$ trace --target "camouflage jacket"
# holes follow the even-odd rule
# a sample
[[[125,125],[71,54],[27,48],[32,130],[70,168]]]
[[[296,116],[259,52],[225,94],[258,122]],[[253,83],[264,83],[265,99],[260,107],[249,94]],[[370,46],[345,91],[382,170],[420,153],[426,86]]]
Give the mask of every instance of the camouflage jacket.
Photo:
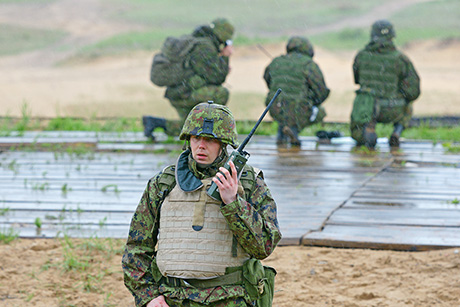
[[[276,58],[266,68],[263,76],[270,91],[267,97],[267,104],[278,88],[282,88],[283,92],[280,98],[290,101],[294,101],[298,103],[302,103],[307,102],[310,106],[319,105],[328,97],[330,91],[326,86],[323,75],[318,65],[313,61],[311,56],[294,51]]]
[[[415,100],[420,94],[420,79],[412,63],[406,55],[396,49],[391,39],[383,39],[375,42],[370,42],[363,50],[359,51],[354,60],[353,67],[354,79],[355,83],[360,85],[362,88],[366,88],[371,90],[377,98],[388,99],[404,99],[408,102]]]
[[[168,176],[166,170],[175,167],[170,165],[162,172],[150,179],[132,219],[127,242],[122,260],[125,284],[133,295],[137,306],[142,306],[158,296],[166,289],[171,293],[171,287],[158,281],[161,275],[154,263],[156,252],[157,239],[159,227],[157,223],[160,206],[167,195],[168,191],[176,183],[173,175]],[[247,199],[239,197],[235,202],[222,206],[221,210],[238,242],[253,258],[263,259],[269,256],[273,251],[281,237],[276,214],[276,205],[267,186],[262,177],[258,176],[254,183],[252,191],[249,191]],[[232,285],[207,289],[198,289],[186,288],[176,289],[188,298],[198,301],[206,302],[215,295],[225,298],[230,293],[245,296],[244,289]],[[198,169],[194,160],[189,157],[189,167],[197,178],[201,179],[215,175],[219,166],[223,165],[224,159],[202,172]]]
[[[197,33],[194,33],[195,36],[205,38],[209,40],[209,43],[205,44],[198,44],[192,51],[190,55],[190,65],[194,72],[205,81],[206,84],[219,85],[225,82],[225,80],[229,72],[229,57],[220,55],[219,42],[213,35],[201,35]]]
[[[219,86],[223,84],[229,72],[229,57],[220,55],[220,45],[216,37],[205,27],[200,27],[199,30],[194,31],[193,36],[201,38],[200,42],[191,50],[187,60],[189,72],[191,76],[181,84],[171,87],[167,87],[165,94],[165,97],[171,100],[176,100],[187,99],[191,93],[203,87],[211,85]]]

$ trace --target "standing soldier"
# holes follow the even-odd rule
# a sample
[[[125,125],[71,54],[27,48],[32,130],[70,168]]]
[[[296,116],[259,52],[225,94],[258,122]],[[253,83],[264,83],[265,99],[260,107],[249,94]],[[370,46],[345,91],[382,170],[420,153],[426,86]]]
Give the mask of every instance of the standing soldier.
[[[353,70],[355,83],[360,85],[355,99],[351,116],[351,122],[350,127],[352,136],[357,142],[357,146],[364,145],[371,149],[375,147],[377,140],[375,129],[376,123],[392,123],[395,127],[389,141],[390,146],[399,147],[399,139],[404,128],[408,125],[412,115],[412,103],[420,94],[420,79],[409,58],[397,49],[393,42],[395,32],[392,24],[385,20],[379,20],[372,25],[370,42],[356,55],[353,65]]]
[[[229,97],[229,91],[222,86],[230,70],[229,59],[233,52],[232,39],[234,27],[226,18],[217,18],[211,24],[197,27],[191,35],[182,36],[182,42],[171,44],[173,49],[180,45],[179,55],[173,55],[177,59],[170,59],[181,63],[181,75],[176,81],[164,80],[160,83],[156,82],[159,77],[168,78],[174,77],[159,70],[163,67],[156,69],[156,62],[161,63],[162,56],[156,55],[152,64],[151,81],[156,84],[163,86],[167,86],[165,96],[179,114],[180,120],[167,120],[163,118],[143,115],[144,135],[153,139],[152,132],[159,127],[164,129],[166,134],[178,137],[185,119],[192,108],[200,102],[210,100],[225,106]],[[173,50],[165,49],[166,43],[162,49],[162,53],[173,54]],[[157,57],[161,61],[156,61]]]
[[[262,266],[260,260],[270,256],[281,237],[277,219],[276,204],[265,182],[261,171],[248,165],[244,166],[239,179],[233,162],[229,162],[231,173],[222,167],[228,158],[227,145],[237,148],[237,135],[233,115],[227,107],[209,102],[194,107],[186,119],[180,135],[180,140],[186,140],[187,149],[178,157],[177,164],[167,167],[149,181],[131,222],[129,235],[122,260],[125,284],[134,296],[136,306],[247,306],[270,307],[273,297],[275,271],[271,268]],[[218,201],[208,196],[206,192],[213,181],[217,184],[222,201]]]
[[[295,36],[289,39],[286,49],[288,53],[275,58],[267,67],[263,75],[269,89],[266,101],[267,105],[275,91],[280,87],[283,91],[278,101],[270,110],[270,114],[278,123],[277,144],[281,145],[288,143],[288,136],[290,139],[291,145],[300,146],[300,142],[298,135],[301,131],[305,127],[322,121],[326,114],[325,110],[321,105],[328,96],[330,91],[326,86],[322,73],[319,67],[312,59],[314,54],[313,47],[307,38]]]

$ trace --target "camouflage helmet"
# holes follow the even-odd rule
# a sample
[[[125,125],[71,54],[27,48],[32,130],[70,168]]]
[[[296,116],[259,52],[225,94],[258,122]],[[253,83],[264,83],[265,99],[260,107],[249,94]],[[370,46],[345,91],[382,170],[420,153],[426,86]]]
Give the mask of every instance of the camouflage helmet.
[[[381,38],[390,38],[390,39],[395,37],[395,32],[393,26],[389,21],[385,20],[379,20],[373,23],[371,30],[371,41],[375,41]]]
[[[198,104],[191,110],[186,119],[179,137],[182,140],[189,139],[190,136],[203,136],[218,139],[223,143],[230,145],[235,148],[238,147],[236,126],[234,118],[228,107],[213,103],[213,101],[209,101]]]
[[[298,36],[294,36],[289,39],[286,48],[287,53],[295,51],[296,52],[302,53],[307,55],[311,57],[313,57],[314,53],[313,47],[309,40],[307,38]]]
[[[218,18],[211,22],[210,26],[213,32],[221,43],[225,43],[227,40],[231,40],[234,32],[234,28],[233,26],[227,19],[223,18]]]

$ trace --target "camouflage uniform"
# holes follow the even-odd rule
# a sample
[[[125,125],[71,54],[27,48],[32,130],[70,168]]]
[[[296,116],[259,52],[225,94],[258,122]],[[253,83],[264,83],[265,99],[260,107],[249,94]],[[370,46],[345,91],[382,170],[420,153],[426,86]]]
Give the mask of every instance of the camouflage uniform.
[[[177,181],[177,177],[183,178],[178,168],[175,172],[176,166],[172,165],[150,179],[132,219],[129,234],[122,261],[125,285],[132,292],[137,306],[143,306],[160,295],[164,295],[169,306],[255,306],[244,284],[239,283],[215,286],[206,288],[190,287],[185,284],[178,278],[174,278],[174,282],[162,276],[156,264],[157,244],[160,225],[158,224],[161,205]],[[245,188],[245,197],[238,196],[236,201],[225,205],[221,204],[221,212],[227,221],[229,227],[237,241],[252,258],[263,259],[269,256],[275,248],[281,237],[276,214],[276,205],[262,176],[260,175],[255,178],[250,188]],[[197,135],[218,138],[225,145],[237,146],[236,130],[233,118],[227,107],[211,105],[220,110],[217,114],[209,111],[207,102],[197,105],[191,112],[180,135],[180,139],[189,139],[190,135]],[[178,166],[180,160],[185,163],[187,171],[193,174],[194,179],[187,179],[186,183],[192,180],[208,178],[216,175],[218,168],[224,164],[228,156],[226,150],[222,150],[218,158],[209,166],[204,168],[196,163],[189,151],[184,152],[178,160]],[[212,126],[203,124],[205,119],[211,119]],[[254,169],[246,164],[245,170],[249,171]],[[230,123],[228,117],[222,115],[231,115]],[[244,170],[241,181],[245,175]]]
[[[167,120],[162,125],[167,135],[178,136],[180,132],[186,117],[193,107],[199,103],[204,101],[211,100],[218,104],[225,105],[229,97],[229,92],[226,88],[222,86],[229,72],[229,57],[220,55],[221,49],[219,48],[232,38],[234,28],[226,19],[218,18],[211,23],[211,25],[200,26],[191,34],[195,37],[201,38],[200,42],[190,52],[188,62],[193,75],[176,86],[166,88],[165,96],[177,111],[180,118],[179,120]]]
[[[281,129],[285,126],[298,133],[305,127],[322,121],[326,114],[325,110],[321,105],[328,96],[330,91],[326,86],[322,73],[319,67],[312,59],[314,55],[313,47],[307,39],[302,37],[293,37],[288,41],[287,48],[287,54],[278,57],[273,60],[265,70],[264,75],[269,91],[266,100],[267,105],[270,99],[279,87],[283,90],[276,104],[274,104],[270,110],[270,115],[279,123],[278,141],[282,143],[285,138]],[[318,113],[315,118],[310,118],[314,107],[318,108]]]
[[[393,27],[388,21],[382,20],[374,23],[371,32],[371,40],[363,50],[359,51],[354,60],[353,69],[355,83],[360,85],[354,104],[351,119],[351,134],[359,145],[365,144],[369,147],[375,146],[376,139],[375,128],[375,123],[394,123],[395,131],[392,136],[398,139],[393,140],[399,145],[399,136],[403,128],[407,127],[412,115],[412,102],[420,95],[420,81],[417,72],[408,57],[396,49],[392,40],[395,35]],[[365,105],[360,99],[360,95],[367,95],[373,97],[374,104],[368,107],[369,111],[364,111]]]

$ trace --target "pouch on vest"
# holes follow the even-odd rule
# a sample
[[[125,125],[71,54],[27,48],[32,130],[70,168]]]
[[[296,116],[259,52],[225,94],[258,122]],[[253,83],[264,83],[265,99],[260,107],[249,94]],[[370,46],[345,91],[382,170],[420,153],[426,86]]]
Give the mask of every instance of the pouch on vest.
[[[252,300],[257,300],[261,298],[265,291],[264,290],[265,279],[264,268],[260,261],[256,259],[252,258],[244,262],[243,267],[243,280],[245,288]]]
[[[275,278],[276,274],[277,274],[275,269],[267,266],[264,266],[265,277],[264,288],[264,295],[258,300],[257,301],[256,306],[259,307],[271,307],[272,305],[274,294]]]
[[[351,114],[351,121],[356,124],[363,124],[371,122],[374,116],[374,111],[375,99],[371,92],[366,90],[360,89],[356,91],[356,96],[354,100],[352,113]]]

